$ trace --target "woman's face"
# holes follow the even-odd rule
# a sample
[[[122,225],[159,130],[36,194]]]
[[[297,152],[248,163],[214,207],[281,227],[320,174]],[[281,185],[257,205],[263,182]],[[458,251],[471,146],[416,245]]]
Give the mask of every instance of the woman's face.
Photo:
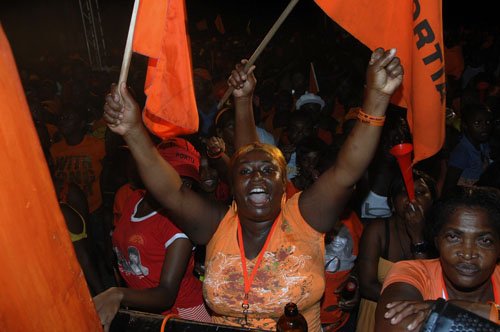
[[[268,153],[260,150],[253,150],[239,157],[235,163],[232,171],[233,183],[233,191],[236,202],[238,205],[238,214],[243,217],[256,221],[267,221],[275,218],[280,211],[281,199],[284,192],[283,174],[277,161],[272,158]]]
[[[303,154],[297,154],[297,163],[300,168],[300,172],[305,175],[309,177],[311,177],[316,169],[320,158],[320,153],[317,151],[313,151]]]
[[[202,190],[208,193],[212,193],[216,190],[218,183],[218,174],[217,170],[211,167],[206,157],[200,157],[200,186]]]
[[[492,120],[492,116],[485,112],[481,112],[474,115],[470,120],[465,123],[466,131],[468,135],[469,139],[470,139],[475,143],[482,143],[487,142],[490,136],[493,126]]]
[[[440,253],[440,259],[444,274],[447,280],[458,290],[470,289],[472,290],[479,287],[488,281],[495,268],[500,255],[500,239],[498,234],[498,230],[494,229],[489,220],[488,214],[485,210],[478,208],[459,207],[449,216],[447,222],[437,236],[435,241]]]
[[[290,141],[291,144],[295,144],[299,142],[301,140],[312,135],[313,130],[313,126],[312,125],[309,121],[302,119],[295,119],[291,121],[287,130],[288,132],[288,137]]]
[[[415,197],[416,202],[421,206],[425,213],[431,206],[433,201],[431,192],[428,186],[425,181],[421,178],[415,180],[414,185]],[[406,189],[396,195],[393,201],[393,205],[395,209],[397,215],[403,216],[407,210],[409,206],[407,205],[410,203]]]
[[[224,124],[222,128],[218,128],[217,131],[217,136],[221,137],[224,141],[226,148],[226,152],[229,156],[233,154],[235,150],[234,145],[234,137],[235,123],[234,119],[230,119]]]

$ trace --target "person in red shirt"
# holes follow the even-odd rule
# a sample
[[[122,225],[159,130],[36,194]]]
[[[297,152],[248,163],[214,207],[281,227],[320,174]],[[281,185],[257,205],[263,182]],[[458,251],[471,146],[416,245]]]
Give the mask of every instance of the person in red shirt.
[[[119,273],[128,287],[112,287],[93,298],[94,302],[104,328],[108,331],[112,320],[121,305],[135,308],[146,311],[160,312],[164,314],[173,313],[185,319],[209,322],[211,319],[204,305],[202,294],[202,284],[193,274],[194,259],[192,242],[169,218],[164,210],[148,191],[136,190],[130,193],[112,236],[114,250],[117,256]],[[179,137],[161,143],[157,148],[161,156],[170,163],[182,178],[184,188],[189,188],[199,181],[199,154],[189,142]]]

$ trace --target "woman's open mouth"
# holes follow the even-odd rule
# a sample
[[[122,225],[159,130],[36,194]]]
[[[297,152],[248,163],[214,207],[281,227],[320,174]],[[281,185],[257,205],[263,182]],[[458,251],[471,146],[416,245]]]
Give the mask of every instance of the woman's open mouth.
[[[257,206],[265,204],[270,201],[270,195],[262,188],[255,188],[250,191],[248,198],[253,205],[257,205]]]

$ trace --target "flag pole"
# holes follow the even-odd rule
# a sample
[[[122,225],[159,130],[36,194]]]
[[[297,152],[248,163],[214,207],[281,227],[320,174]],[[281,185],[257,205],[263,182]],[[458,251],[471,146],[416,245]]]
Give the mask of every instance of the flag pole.
[[[244,68],[245,72],[252,66],[270,41],[276,32],[287,17],[298,2],[300,0],[291,0],[290,2],[280,16],[276,21],[249,59]],[[233,88],[229,87],[221,99],[218,104],[218,109],[220,110],[224,104],[233,92]]]
[[[127,81],[128,74],[130,66],[133,51],[132,50],[132,46],[135,28],[137,16],[138,9],[140,0],[135,0],[134,3],[132,15],[129,27],[127,39],[122,62],[118,84],[121,86],[121,84]]]

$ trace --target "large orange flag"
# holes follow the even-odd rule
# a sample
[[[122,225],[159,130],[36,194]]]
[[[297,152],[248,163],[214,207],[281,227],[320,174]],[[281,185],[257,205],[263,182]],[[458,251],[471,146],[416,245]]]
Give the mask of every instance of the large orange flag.
[[[28,107],[8,42],[0,24],[0,107],[1,111],[0,132],[0,149],[4,158],[0,165],[0,209],[2,216],[0,223],[0,265],[2,269],[0,276],[0,331],[102,331],[100,323],[73,248],[65,222],[59,208],[54,188]]]
[[[149,60],[145,88],[147,99],[143,115],[144,122],[151,132],[162,138],[194,133],[198,130],[198,116],[192,79],[191,53],[189,39],[186,28],[186,12],[184,0],[141,0],[138,12],[134,35],[133,50],[138,53],[148,56]]]
[[[414,162],[420,161],[433,155],[439,151],[444,141],[445,129],[445,84],[442,27],[442,5],[440,0],[315,0],[325,13],[357,39],[373,50],[378,47],[391,48],[396,48],[405,70],[403,85],[393,98],[393,102],[408,109],[408,121],[412,131],[414,148]]]

